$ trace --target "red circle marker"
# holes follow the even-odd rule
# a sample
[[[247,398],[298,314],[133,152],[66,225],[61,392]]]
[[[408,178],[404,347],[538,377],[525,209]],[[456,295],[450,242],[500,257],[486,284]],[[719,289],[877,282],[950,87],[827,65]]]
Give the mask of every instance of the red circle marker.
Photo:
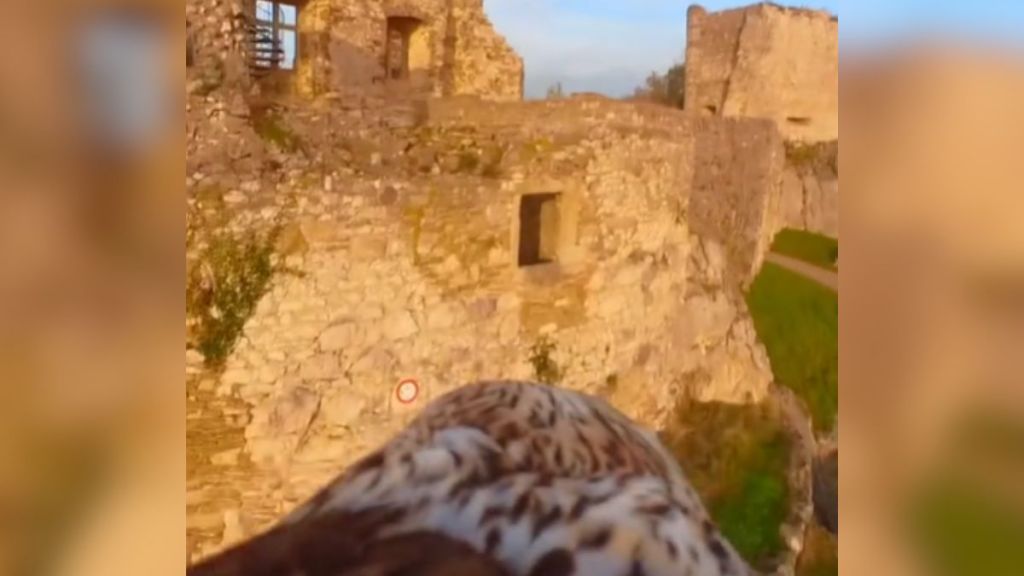
[[[417,381],[413,379],[406,379],[401,381],[396,389],[396,396],[399,402],[406,404],[410,404],[415,401],[419,394],[419,385]]]

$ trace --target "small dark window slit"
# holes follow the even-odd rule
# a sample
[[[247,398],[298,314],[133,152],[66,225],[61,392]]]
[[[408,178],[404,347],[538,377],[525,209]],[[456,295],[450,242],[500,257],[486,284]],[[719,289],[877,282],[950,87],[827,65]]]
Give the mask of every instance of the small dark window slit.
[[[551,193],[524,195],[521,200],[519,213],[520,225],[518,263],[521,267],[550,263],[557,260],[560,219],[558,207],[559,194]]]

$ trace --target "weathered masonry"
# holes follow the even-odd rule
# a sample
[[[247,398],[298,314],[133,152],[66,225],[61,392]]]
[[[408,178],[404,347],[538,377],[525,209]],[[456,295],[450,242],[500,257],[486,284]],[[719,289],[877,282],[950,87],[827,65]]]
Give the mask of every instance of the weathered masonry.
[[[809,142],[831,141],[838,139],[838,18],[825,12],[763,4],[711,13],[694,4],[688,11],[685,102],[688,110],[705,115],[770,118],[775,121],[786,140]]]
[[[523,61],[494,30],[484,14],[481,0],[186,0],[186,25],[189,32],[189,65],[207,68],[231,82],[256,82],[264,92],[288,95],[352,97],[386,87],[401,91],[431,96],[474,95],[497,100],[519,100],[523,92]]]

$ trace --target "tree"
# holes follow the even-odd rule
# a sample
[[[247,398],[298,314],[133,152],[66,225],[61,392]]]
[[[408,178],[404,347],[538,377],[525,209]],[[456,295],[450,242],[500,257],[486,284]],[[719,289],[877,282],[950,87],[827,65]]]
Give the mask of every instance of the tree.
[[[645,85],[634,90],[634,98],[682,109],[685,103],[685,64],[676,64],[663,74],[652,72],[645,81]]]
[[[565,98],[564,93],[561,81],[549,87],[547,91],[546,100],[559,100]]]

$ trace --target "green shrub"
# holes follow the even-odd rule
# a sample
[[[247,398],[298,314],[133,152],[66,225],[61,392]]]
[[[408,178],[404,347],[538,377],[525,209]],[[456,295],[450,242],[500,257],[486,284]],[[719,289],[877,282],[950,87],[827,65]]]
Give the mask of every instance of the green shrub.
[[[543,336],[535,342],[530,351],[530,362],[534,369],[534,375],[537,381],[544,383],[551,384],[559,382],[563,375],[561,369],[551,356],[556,346],[547,337]]]
[[[776,382],[793,390],[806,404],[810,411],[816,432],[827,433],[833,427],[838,407],[838,295],[829,289],[773,264],[767,262],[752,284],[746,298],[758,336],[765,346],[770,359]]]
[[[272,258],[279,227],[265,234],[251,233],[238,236],[226,233],[215,234],[199,258],[199,264],[193,266],[189,273],[186,289],[186,317],[193,319],[195,327],[189,345],[203,354],[207,367],[220,367],[232,350],[244,327],[259,301],[268,292],[275,269]]]
[[[263,140],[275,144],[284,152],[293,153],[303,149],[303,141],[289,129],[280,116],[269,107],[253,107],[251,111],[252,124],[255,131]]]
[[[665,441],[705,503],[713,519],[725,537],[749,563],[762,570],[772,570],[785,545],[778,531],[788,515],[790,494],[787,480],[792,439],[784,427],[778,411],[765,405],[737,405],[714,402],[706,403],[686,401],[678,408],[675,420]]]

